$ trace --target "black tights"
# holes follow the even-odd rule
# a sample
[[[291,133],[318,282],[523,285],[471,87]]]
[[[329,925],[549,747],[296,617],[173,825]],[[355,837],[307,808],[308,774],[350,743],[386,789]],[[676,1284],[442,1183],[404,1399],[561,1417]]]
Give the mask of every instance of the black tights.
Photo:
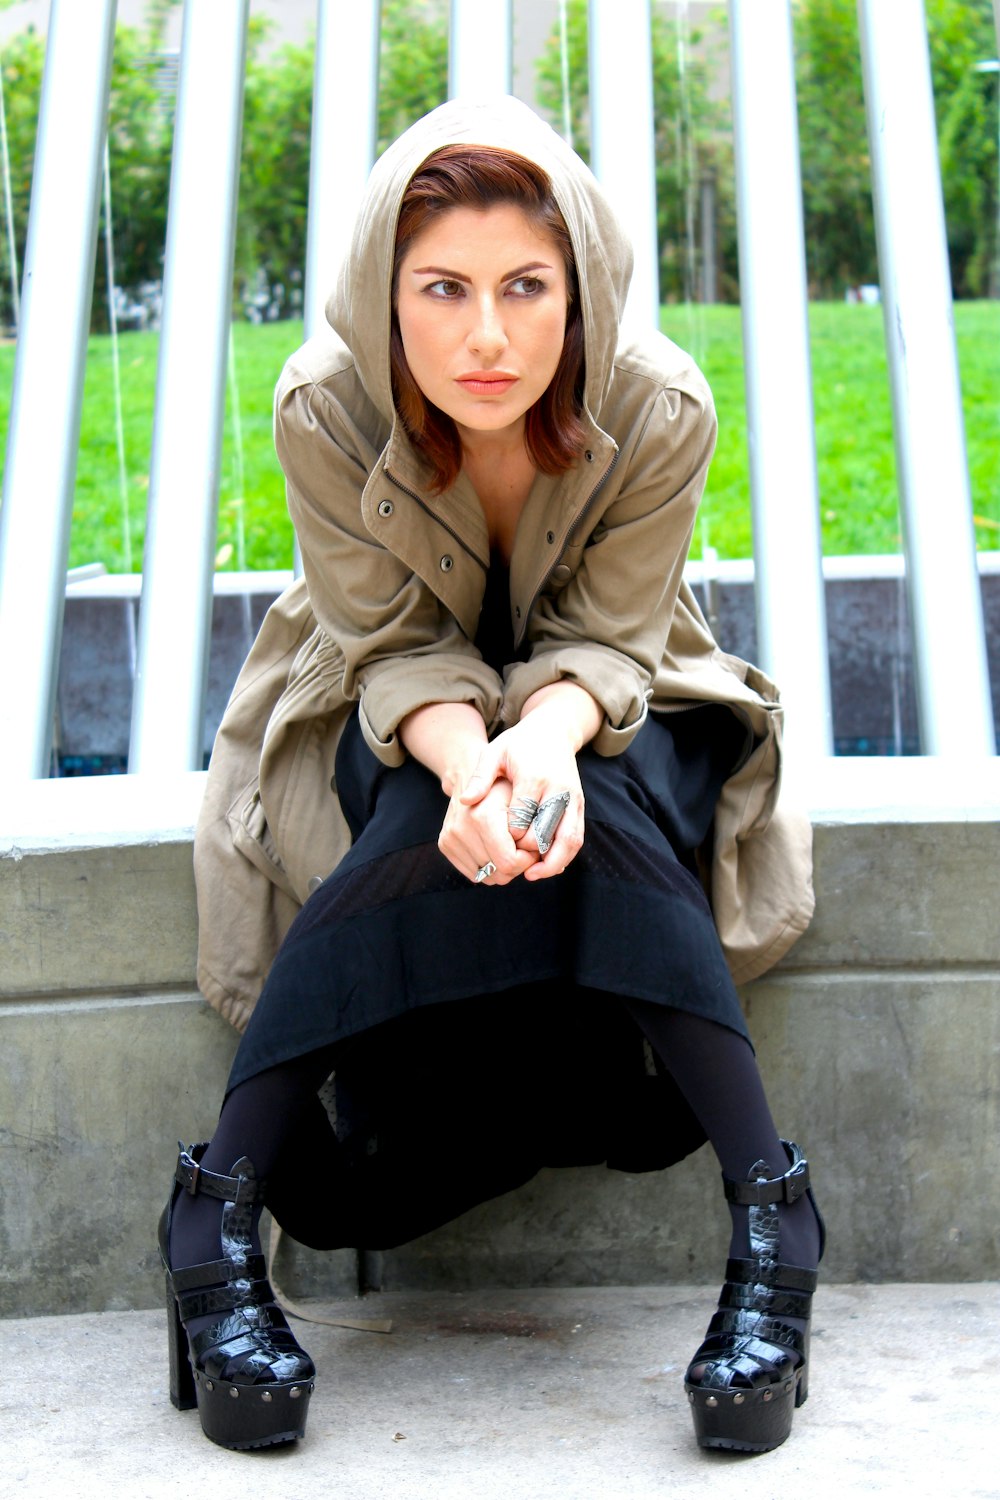
[[[743,1037],[726,1027],[685,1011],[644,1001],[627,1000],[628,1007],[704,1129],[726,1176],[745,1180],[753,1163],[763,1159],[774,1176],[784,1173],[788,1164],[771,1116],[753,1051]],[[322,1108],[315,1095],[332,1070],[334,1049],[327,1046],[267,1070],[238,1085],[225,1099],[219,1124],[201,1164],[208,1170],[228,1174],[241,1156],[250,1158],[260,1180],[280,1173],[282,1154],[295,1152],[312,1113]],[[175,1267],[197,1264],[218,1258],[220,1201],[181,1193],[175,1208],[171,1239],[171,1260]],[[785,1262],[814,1268],[819,1254],[819,1228],[810,1201],[805,1197],[792,1206],[781,1205],[781,1254]],[[747,1208],[731,1204],[733,1231],[730,1254],[747,1255]]]

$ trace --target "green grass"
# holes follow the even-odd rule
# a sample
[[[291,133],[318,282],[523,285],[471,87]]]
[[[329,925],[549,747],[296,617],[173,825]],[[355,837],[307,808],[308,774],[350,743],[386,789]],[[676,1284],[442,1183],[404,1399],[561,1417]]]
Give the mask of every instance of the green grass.
[[[889,389],[880,308],[819,302],[809,308],[823,543],[826,555],[896,552],[900,546]],[[236,444],[233,391],[229,390],[221,467],[217,565],[221,568],[289,568],[292,560],[292,535],[271,437],[271,392],[284,359],[301,341],[301,324],[290,322],[260,326],[234,325],[234,355],[242,444]],[[752,555],[740,321],[738,307],[664,308],[663,327],[698,358],[714,389],[721,429],[693,551],[708,543],[725,559]],[[95,336],[89,346],[69,565],[102,562],[113,572],[125,569],[127,550],[116,443],[110,339]],[[955,313],[977,541],[982,548],[1000,549],[1000,303],[957,303]],[[119,339],[131,568],[141,568],[157,358],[157,336],[130,332]],[[14,350],[0,347],[0,434],[6,435]]]
[[[813,302],[809,314],[818,475],[824,555],[896,553],[901,546],[889,382],[881,307]],[[719,440],[701,511],[698,543],[708,542],[726,559],[752,554],[740,312],[738,306],[664,308],[663,326],[676,341],[691,349],[713,386],[719,417]],[[1000,302],[967,302],[954,305],[976,538],[980,549],[1000,549]]]

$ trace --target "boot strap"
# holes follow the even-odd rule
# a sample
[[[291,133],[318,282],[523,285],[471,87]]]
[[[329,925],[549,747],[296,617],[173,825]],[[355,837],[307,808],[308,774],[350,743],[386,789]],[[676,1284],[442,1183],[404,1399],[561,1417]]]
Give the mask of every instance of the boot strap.
[[[724,1190],[727,1201],[745,1205],[764,1207],[780,1202],[794,1203],[807,1194],[810,1183],[808,1161],[797,1152],[792,1165],[787,1172],[777,1178],[753,1181],[735,1181],[723,1175]]]
[[[219,1174],[203,1169],[193,1152],[199,1147],[189,1151],[180,1147],[175,1173],[175,1181],[193,1196],[202,1193],[224,1201],[235,1202],[239,1196],[242,1183],[244,1196],[250,1184],[247,1178]],[[263,1196],[263,1184],[255,1183],[250,1201],[255,1202]]]

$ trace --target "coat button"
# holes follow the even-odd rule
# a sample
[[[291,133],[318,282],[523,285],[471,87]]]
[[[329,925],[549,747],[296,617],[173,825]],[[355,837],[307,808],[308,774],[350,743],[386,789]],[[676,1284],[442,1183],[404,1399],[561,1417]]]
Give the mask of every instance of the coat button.
[[[585,458],[588,463],[592,463],[594,460],[594,453],[590,450],[586,450],[585,454]]]
[[[384,499],[378,504],[378,514],[383,517],[388,517],[392,515],[394,511],[394,506],[392,500]]]
[[[441,557],[439,566],[442,572],[450,572],[454,566],[452,555],[446,554]]]
[[[553,544],[555,540],[555,535],[554,531],[550,530],[546,534],[546,540],[549,545]]]
[[[561,582],[568,581],[572,576],[572,570],[567,564],[561,564],[553,569],[551,576],[554,580]]]

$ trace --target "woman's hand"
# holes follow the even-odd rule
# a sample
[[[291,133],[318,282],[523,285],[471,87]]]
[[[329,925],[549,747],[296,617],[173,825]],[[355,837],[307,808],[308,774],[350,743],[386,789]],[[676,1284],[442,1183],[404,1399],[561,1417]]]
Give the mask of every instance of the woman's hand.
[[[539,691],[526,701],[520,722],[497,737],[482,750],[473,773],[459,793],[458,802],[468,810],[481,812],[476,824],[489,834],[486,844],[502,853],[499,860],[491,851],[487,856],[498,868],[489,883],[501,884],[523,872],[527,880],[545,879],[564,872],[582,846],[584,838],[584,800],[576,758],[578,750],[596,734],[602,711],[588,692],[571,682],[559,682]],[[540,803],[562,792],[569,792],[569,802],[547,853],[541,853],[532,827],[507,833],[519,859],[529,861],[517,870],[510,859],[506,843],[500,836],[496,819],[499,802],[516,813],[522,801]]]
[[[508,824],[512,785],[505,778],[497,778],[473,804],[465,795],[452,795],[438,842],[440,849],[454,866],[470,880],[475,880],[478,870],[491,863],[495,870],[485,880],[492,885],[505,885],[527,871],[539,858],[537,849],[519,848]]]
[[[409,753],[435,773],[450,801],[438,841],[440,850],[467,879],[474,880],[479,869],[491,861],[498,871],[490,878],[492,884],[504,884],[526,870],[538,857],[537,852],[517,850],[507,822],[512,787],[506,780],[494,778],[471,803],[459,797],[477,767],[487,744],[487,730],[481,716],[470,703],[430,703],[408,715],[399,725],[399,734]]]

